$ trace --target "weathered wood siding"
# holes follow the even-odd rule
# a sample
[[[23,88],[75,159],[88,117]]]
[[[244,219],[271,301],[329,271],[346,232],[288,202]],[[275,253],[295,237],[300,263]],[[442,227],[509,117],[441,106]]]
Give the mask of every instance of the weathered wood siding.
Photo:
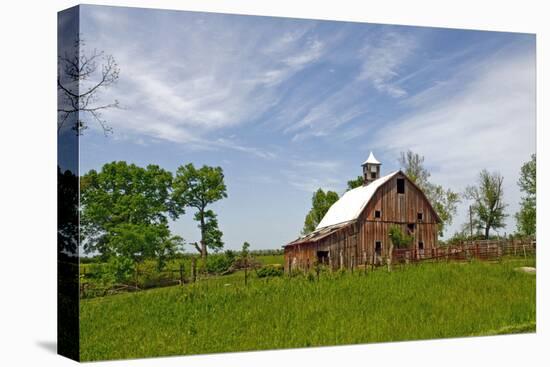
[[[393,225],[399,225],[406,234],[409,230],[408,225],[414,225],[414,230],[410,233],[414,239],[411,248],[416,249],[420,257],[423,252],[428,254],[437,246],[438,232],[438,218],[423,193],[402,174],[398,174],[378,189],[356,221],[329,236],[316,241],[298,244],[285,247],[285,271],[311,269],[317,260],[318,251],[329,251],[329,265],[332,269],[347,268],[354,268],[360,265],[379,261],[386,256],[386,252],[389,247],[389,228]],[[397,194],[397,180],[401,178],[405,179],[405,194]],[[378,240],[381,244],[381,250],[379,254],[375,254],[375,245]],[[375,211],[380,211],[380,218],[375,218]],[[419,242],[423,243],[423,251],[419,250]],[[422,220],[418,220],[418,213],[422,213]]]
[[[318,251],[328,251],[328,265],[333,269],[338,269],[342,267],[348,267],[357,266],[354,262],[356,255],[356,248],[358,247],[357,238],[357,224],[353,224],[343,228],[329,236],[318,241],[293,245],[285,247],[285,271],[298,270],[307,270],[311,269],[317,260],[317,255]]]
[[[426,253],[437,246],[438,230],[437,215],[431,207],[424,194],[403,175],[397,175],[378,189],[358,218],[360,245],[359,251],[372,260],[376,241],[380,241],[382,245],[381,257],[385,257],[389,242],[389,228],[393,225],[399,225],[404,232],[408,233],[407,225],[411,224],[415,227],[412,233],[413,239],[412,247],[417,249],[422,241]],[[405,194],[397,194],[397,180],[401,178],[405,179]],[[380,218],[375,218],[376,210],[380,211]],[[423,214],[422,220],[418,220],[418,212]]]

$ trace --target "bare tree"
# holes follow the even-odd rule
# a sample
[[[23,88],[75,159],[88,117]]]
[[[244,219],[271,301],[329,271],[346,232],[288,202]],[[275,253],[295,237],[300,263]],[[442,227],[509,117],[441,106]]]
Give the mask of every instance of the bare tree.
[[[449,226],[452,222],[457,210],[457,205],[460,201],[459,194],[449,189],[445,189],[443,186],[432,183],[429,180],[431,175],[424,165],[424,157],[409,150],[406,152],[401,152],[398,161],[402,170],[424,193],[428,198],[431,204],[441,220],[439,224],[439,235],[443,236],[445,228]]]
[[[491,229],[495,230],[505,227],[505,219],[508,215],[505,212],[506,205],[503,200],[503,176],[497,172],[491,173],[485,169],[480,172],[477,186],[468,186],[465,191],[464,196],[468,199],[474,201],[471,207],[474,217],[473,222],[476,227],[483,230],[485,239],[489,239],[489,233]]]
[[[112,129],[102,117],[102,110],[120,107],[117,99],[107,103],[100,102],[99,97],[100,91],[113,85],[118,80],[120,69],[114,57],[96,49],[90,52],[85,51],[85,43],[79,36],[71,50],[58,57],[58,77],[57,82],[59,103],[58,112],[58,134],[70,116],[75,116],[75,124],[72,128],[77,134],[81,134],[88,126],[83,116],[87,115],[99,123],[105,135],[111,133]]]

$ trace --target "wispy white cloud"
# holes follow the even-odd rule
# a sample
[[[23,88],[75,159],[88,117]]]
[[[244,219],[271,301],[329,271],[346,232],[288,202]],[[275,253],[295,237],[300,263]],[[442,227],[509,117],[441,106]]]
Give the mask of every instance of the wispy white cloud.
[[[373,100],[381,95],[396,98],[407,96],[408,92],[403,86],[408,78],[413,78],[416,71],[406,72],[401,70],[418,46],[418,40],[415,36],[391,31],[393,32],[373,32],[363,37],[363,48],[359,50],[353,49],[346,50],[345,56],[332,54],[332,58],[346,57],[348,65],[354,65],[356,61],[358,69],[357,73],[348,79],[346,83],[336,83],[331,86],[329,82],[317,93],[310,92],[300,100],[288,104],[283,132],[291,135],[291,141],[298,142],[311,138],[328,137],[342,141],[355,137],[357,133],[363,134],[367,130],[365,122],[360,126],[350,126],[362,119],[366,120],[373,109]],[[364,93],[368,86],[372,87],[377,93]],[[327,73],[333,73],[335,69],[329,68]]]
[[[479,171],[484,168],[502,173],[505,178],[505,201],[510,205],[509,214],[515,212],[520,195],[516,184],[520,167],[535,150],[535,74],[534,55],[530,52],[518,53],[512,49],[481,60],[476,60],[460,70],[450,79],[435,85],[404,102],[414,108],[411,113],[380,130],[374,140],[377,148],[397,156],[398,152],[410,149],[425,156],[430,167],[434,181],[461,192],[467,185],[475,184]],[[465,204],[463,204],[452,229],[457,229],[465,218]],[[506,231],[514,230],[513,218],[511,214]]]
[[[415,38],[411,36],[394,32],[386,32],[380,38],[376,39],[369,38],[367,43],[361,52],[363,60],[362,69],[357,79],[369,81],[379,91],[396,98],[407,96],[407,91],[397,83],[400,75],[398,70],[405,62],[417,46],[417,42]]]
[[[321,56],[323,48],[323,43],[318,40],[309,40],[306,46],[305,51],[291,56],[284,59],[283,62],[290,67],[294,69],[300,68],[316,60]]]
[[[208,146],[218,147],[233,150],[242,152],[253,155],[260,158],[269,159],[273,159],[277,157],[277,154],[268,150],[250,146],[243,145],[239,143],[232,139],[220,138],[213,141],[205,141],[204,143]]]
[[[323,177],[307,176],[301,175],[294,171],[283,171],[287,180],[286,182],[295,188],[304,192],[309,193],[314,192],[320,188],[324,190],[328,190],[337,191],[341,183],[339,179],[332,177]]]
[[[342,162],[334,160],[291,160],[290,163],[293,167],[295,167],[309,171],[309,172],[322,170],[323,171],[330,171],[331,173],[337,170],[342,166]]]
[[[343,166],[342,162],[337,160],[314,160],[292,159],[288,161],[288,168],[283,170],[282,173],[285,178],[286,182],[296,189],[310,193],[315,191],[320,188],[327,190],[339,191],[342,185],[341,173]]]
[[[354,47],[341,48],[341,44],[350,35],[344,28],[330,35],[326,34],[321,38],[316,31],[317,21],[289,22],[283,27],[275,22],[255,23],[253,27],[245,22],[233,22],[229,17],[181,13],[178,23],[168,28],[161,27],[153,29],[138,16],[123,15],[124,33],[118,20],[119,13],[111,8],[91,7],[85,14],[84,25],[90,29],[90,47],[97,47],[115,55],[121,66],[121,77],[117,87],[110,90],[104,97],[119,99],[126,109],[106,112],[106,116],[116,130],[128,134],[149,134],[151,138],[183,143],[192,143],[218,139],[226,129],[247,125],[275,109],[277,114],[265,118],[272,129],[278,129],[295,142],[332,135],[345,135],[347,130],[339,129],[368,112],[370,106],[364,94],[364,83],[369,83],[380,93],[396,97],[406,96],[407,92],[400,84],[400,68],[416,46],[415,37],[395,32],[382,32],[382,37],[362,36],[366,45],[359,51]],[[303,86],[299,76],[302,71],[321,62],[333,62],[333,66],[359,67],[358,75],[350,75],[347,83],[328,78],[322,73],[309,78]],[[155,13],[157,17],[147,18],[163,24],[162,13]],[[288,85],[292,85],[292,99],[288,99]],[[334,68],[327,68],[326,74],[334,74]]]
[[[366,104],[355,103],[357,98],[356,91],[357,85],[351,84],[335,90],[326,97],[317,101],[319,102],[310,108],[304,117],[285,128],[284,133],[303,131],[293,136],[293,140],[299,140],[304,136],[301,134],[309,134],[315,136],[322,136],[348,122],[365,112],[367,108]]]
[[[210,141],[209,147],[224,147],[267,157],[271,155],[240,145],[227,144],[215,137],[225,129],[249,123],[273,106],[278,97],[277,86],[289,80],[297,73],[314,63],[322,57],[325,44],[307,33],[315,25],[312,21],[306,25],[294,25],[285,33],[278,35],[279,31],[268,24],[255,33],[243,25],[229,25],[230,19],[221,20],[214,24],[208,19],[201,23],[185,24],[170,30],[171,34],[155,33],[146,38],[110,37],[118,27],[115,16],[104,8],[91,8],[85,21],[89,28],[100,28],[102,32],[93,32],[89,39],[90,47],[97,47],[115,56],[121,66],[121,76],[118,84],[102,97],[108,99],[116,96],[125,109],[108,111],[105,117],[112,122],[114,130],[126,133],[148,134],[153,138],[183,143]],[[147,25],[134,18],[127,21],[125,34],[142,34]],[[154,42],[169,37],[173,37],[166,46]],[[144,58],[143,50],[149,48],[153,51]]]

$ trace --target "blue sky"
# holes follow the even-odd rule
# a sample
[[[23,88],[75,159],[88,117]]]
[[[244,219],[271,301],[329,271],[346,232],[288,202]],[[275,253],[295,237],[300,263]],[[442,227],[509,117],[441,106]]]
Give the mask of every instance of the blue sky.
[[[298,236],[314,190],[320,187],[343,193],[347,181],[361,173],[360,165],[372,150],[382,163],[382,175],[397,169],[399,152],[409,149],[424,155],[434,183],[462,192],[466,185],[474,183],[481,168],[498,171],[505,177],[505,197],[510,215],[503,233],[515,230],[514,215],[521,195],[516,184],[520,167],[535,150],[535,35],[522,34],[249,16],[94,6],[82,6],[80,28],[88,50],[96,48],[114,56],[121,68],[119,82],[101,95],[105,102],[117,98],[122,107],[103,113],[114,133],[107,137],[93,123],[81,140],[81,172],[99,168],[108,161],[124,160],[141,165],[154,163],[174,172],[180,164],[219,165],[224,169],[229,197],[214,205],[227,248],[239,248],[245,240],[255,248],[277,248]],[[170,226],[190,243],[198,239],[199,231],[190,212]],[[458,229],[466,220],[466,203],[462,203],[448,234]]]

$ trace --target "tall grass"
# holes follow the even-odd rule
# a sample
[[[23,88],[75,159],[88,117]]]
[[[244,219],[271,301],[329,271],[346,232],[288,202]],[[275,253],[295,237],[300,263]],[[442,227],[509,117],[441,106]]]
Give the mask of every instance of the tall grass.
[[[182,287],[173,287],[81,301],[81,360],[94,360],[284,348],[482,335],[491,335],[500,333],[533,331],[535,327],[535,275],[514,271],[515,266],[530,265],[533,260],[505,261],[499,264],[471,263],[426,264],[411,266],[390,273],[380,270],[371,273],[337,274],[322,274],[318,281],[313,277],[254,279],[246,288],[239,273],[233,275]]]

